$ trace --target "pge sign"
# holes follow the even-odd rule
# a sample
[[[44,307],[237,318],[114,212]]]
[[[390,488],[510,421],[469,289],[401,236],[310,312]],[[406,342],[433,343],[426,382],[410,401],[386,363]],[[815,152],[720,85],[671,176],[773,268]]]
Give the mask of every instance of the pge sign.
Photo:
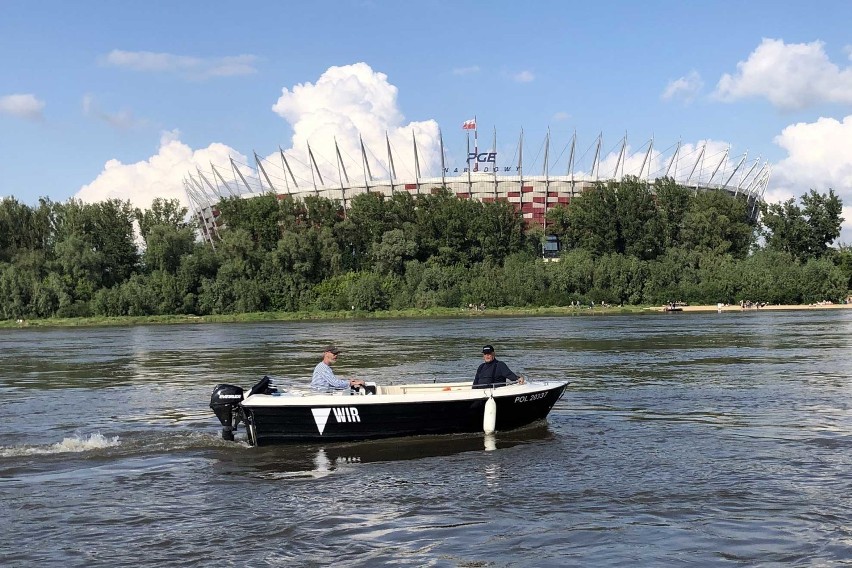
[[[496,163],[496,152],[485,152],[479,153],[473,152],[469,152],[468,157],[468,163],[474,161],[478,163]]]

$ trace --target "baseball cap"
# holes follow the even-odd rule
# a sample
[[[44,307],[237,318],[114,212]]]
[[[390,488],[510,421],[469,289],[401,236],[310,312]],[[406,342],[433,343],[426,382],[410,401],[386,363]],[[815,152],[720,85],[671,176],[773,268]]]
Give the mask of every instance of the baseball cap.
[[[332,344],[333,345],[328,345],[324,348],[323,352],[329,352],[336,355],[340,353],[340,351],[336,346]]]
[[[482,353],[485,354],[490,354],[494,353],[494,349],[492,345],[485,345],[482,349]]]

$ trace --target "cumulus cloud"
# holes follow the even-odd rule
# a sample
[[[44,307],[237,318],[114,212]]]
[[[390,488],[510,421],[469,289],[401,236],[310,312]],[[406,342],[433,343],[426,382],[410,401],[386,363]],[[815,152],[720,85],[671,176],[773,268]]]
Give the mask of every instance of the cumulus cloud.
[[[528,83],[534,81],[535,77],[531,71],[527,70],[524,70],[520,72],[515,74],[512,77],[515,82],[524,83]]]
[[[166,73],[173,73],[188,79],[200,80],[215,77],[239,76],[252,74],[257,72],[255,67],[256,57],[252,55],[243,55],[214,58],[203,58],[165,53],[142,51],[135,52],[119,50],[114,50],[102,58],[103,65],[143,72]]]
[[[852,145],[852,114],[839,121],[832,118],[820,118],[814,123],[799,123],[788,126],[774,139],[775,143],[787,152],[787,156],[774,166],[770,188],[767,192],[766,200],[771,202],[782,201],[792,197],[797,198],[811,189],[825,194],[831,188],[844,202],[844,223],[840,241],[852,244],[852,158],[848,150]]]
[[[208,168],[211,162],[219,164],[228,163],[229,155],[245,162],[245,158],[224,144],[215,143],[203,149],[195,150],[179,141],[179,132],[173,131],[162,134],[158,152],[147,160],[126,164],[114,159],[108,161],[96,179],[79,190],[75,197],[87,202],[95,202],[115,198],[122,200],[130,200],[133,205],[142,208],[148,208],[156,197],[180,200],[184,205],[188,205],[183,184],[184,177],[190,172],[195,172],[197,167]]]
[[[46,103],[40,100],[32,94],[14,94],[0,97],[0,113],[14,116],[30,120],[39,120],[43,118],[43,110]]]
[[[340,173],[337,167],[335,139],[339,147],[343,161],[357,166],[357,172],[361,173],[361,161],[360,136],[369,152],[368,158],[372,172],[378,177],[387,177],[386,133],[393,151],[394,167],[398,176],[414,180],[415,172],[412,137],[416,137],[419,152],[418,161],[422,172],[432,170],[440,161],[438,125],[434,120],[406,123],[397,103],[397,88],[389,83],[386,75],[375,71],[364,62],[350,65],[332,67],[325,71],[315,83],[304,83],[282,89],[282,94],[272,107],[273,111],[291,124],[293,131],[289,155],[300,156],[305,163],[308,143],[325,178],[337,184]],[[290,162],[291,167],[300,171],[304,180],[311,179],[310,170],[296,159]],[[277,158],[269,157],[273,163]]]
[[[738,62],[736,74],[724,74],[718,82],[714,95],[719,100],[731,102],[750,97],[763,97],[779,108],[786,110],[795,110],[826,102],[847,104],[852,103],[852,66],[841,68],[830,61],[824,50],[824,43],[820,41],[797,44],[785,44],[783,40],[764,39],[761,43],[749,56],[746,61]]]
[[[688,103],[692,101],[700,92],[703,87],[703,81],[698,72],[693,70],[688,74],[670,82],[666,87],[661,97],[664,100],[669,100],[678,99]]]
[[[412,135],[417,136],[418,162],[422,172],[439,171],[440,159],[438,124],[433,120],[406,123],[397,103],[397,88],[389,83],[386,75],[373,71],[365,62],[330,68],[314,83],[303,83],[282,90],[282,94],[272,106],[273,111],[292,125],[293,133],[290,148],[284,150],[300,188],[310,187],[313,180],[307,157],[308,142],[326,185],[337,184],[341,173],[337,166],[335,138],[350,176],[357,179],[362,177],[360,136],[368,150],[368,160],[374,177],[387,179],[386,134],[390,142],[397,177],[413,181],[415,174]],[[231,156],[253,189],[260,190],[257,177],[245,164],[250,161],[226,145],[217,143],[196,151],[180,141],[178,132],[163,134],[157,154],[144,161],[128,164],[111,159],[94,181],[80,189],[76,196],[85,201],[97,201],[110,198],[129,199],[138,207],[148,207],[155,197],[176,198],[187,205],[183,182],[188,173],[195,175],[197,168],[207,173],[210,183],[219,184],[210,167],[211,162],[230,184],[235,177],[230,170]],[[284,192],[286,179],[278,152],[266,157],[267,168],[277,190]],[[234,192],[246,192],[240,181],[231,186]]]

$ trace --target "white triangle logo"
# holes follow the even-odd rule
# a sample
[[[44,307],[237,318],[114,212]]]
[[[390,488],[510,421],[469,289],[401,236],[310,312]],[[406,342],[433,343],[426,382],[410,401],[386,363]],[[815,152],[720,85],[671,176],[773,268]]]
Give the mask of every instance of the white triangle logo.
[[[320,435],[323,435],[331,409],[329,408],[312,408],[311,410],[313,415]]]

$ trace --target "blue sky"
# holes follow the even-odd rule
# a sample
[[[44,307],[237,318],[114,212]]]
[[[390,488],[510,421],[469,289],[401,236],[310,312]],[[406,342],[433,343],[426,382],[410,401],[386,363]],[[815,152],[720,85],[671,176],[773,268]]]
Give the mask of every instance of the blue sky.
[[[333,135],[349,158],[358,154],[358,134],[376,155],[383,155],[385,131],[398,152],[415,131],[419,144],[435,147],[440,126],[448,153],[464,161],[465,137],[461,122],[477,116],[481,146],[497,128],[499,154],[510,160],[523,127],[525,167],[541,169],[541,146],[549,127],[557,156],[577,131],[578,152],[587,151],[601,133],[604,152],[616,152],[625,133],[634,153],[652,138],[660,150],[676,144],[730,146],[730,155],[760,156],[773,167],[766,197],[770,202],[832,187],[845,201],[843,242],[852,243],[852,73],[852,3],[844,1],[786,2],[476,2],[441,0],[416,2],[369,1],[261,2],[69,2],[2,0],[0,4],[0,193],[34,205],[41,195],[60,202],[75,196],[89,200],[119,196],[145,208],[155,196],[183,197],[182,177],[190,170],[228,162],[229,155],[241,163],[276,154],[279,147],[303,153],[306,141],[333,160]]]

